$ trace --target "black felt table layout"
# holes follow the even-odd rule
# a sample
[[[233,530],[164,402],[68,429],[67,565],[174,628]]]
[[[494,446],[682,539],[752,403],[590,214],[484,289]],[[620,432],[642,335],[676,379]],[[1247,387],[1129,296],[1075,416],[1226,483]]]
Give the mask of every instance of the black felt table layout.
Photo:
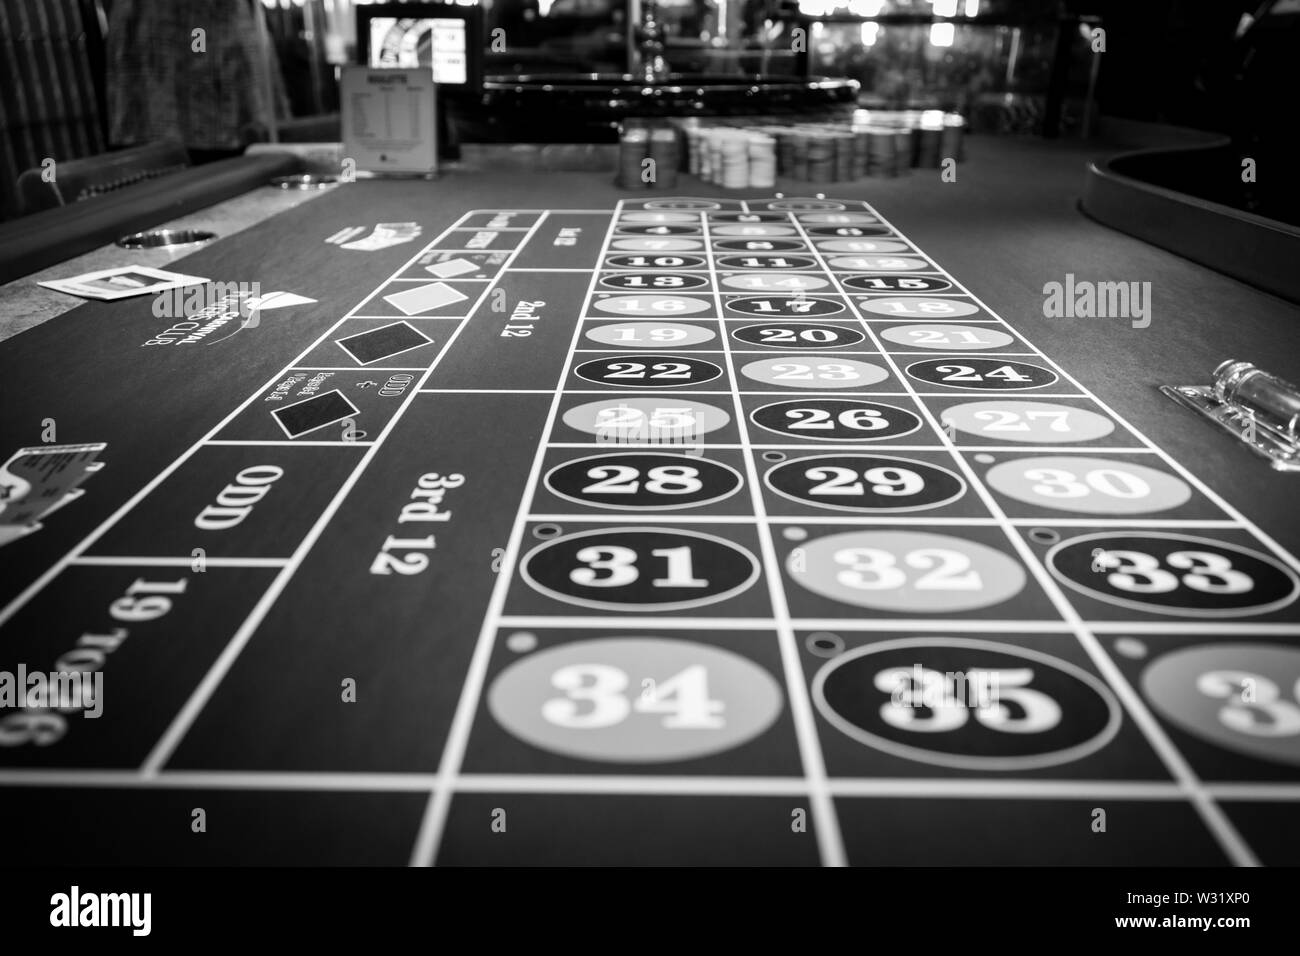
[[[843,188],[828,199],[621,192],[592,174],[457,174],[435,181],[349,184],[175,264],[229,292],[202,316],[175,314],[178,295],[86,304],[0,345],[3,449],[104,443],[82,494],[0,549],[0,670],[102,673],[102,714],[7,706],[0,714],[0,812],[24,823],[18,848],[73,863],[1300,863],[1300,843],[1257,821],[1300,800],[1300,615],[1295,477],[1277,474],[1158,394],[1159,384],[1203,384],[1222,358],[1244,358],[1296,378],[1300,332],[1294,307],[1087,221],[1068,202],[1074,159],[1047,153],[1013,168],[972,162],[969,184]],[[1074,279],[1152,282],[1153,323],[1044,317],[1044,283]],[[417,223],[415,239],[381,248],[345,248],[380,223]]]

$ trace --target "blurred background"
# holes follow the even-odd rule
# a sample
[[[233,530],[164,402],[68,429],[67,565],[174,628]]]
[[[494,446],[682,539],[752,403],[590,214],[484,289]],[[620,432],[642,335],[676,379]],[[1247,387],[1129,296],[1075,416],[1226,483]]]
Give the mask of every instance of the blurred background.
[[[1242,141],[1286,136],[1297,88],[1299,0],[660,0],[653,11],[668,72],[719,85],[726,78],[847,78],[857,82],[852,108],[959,111],[973,133],[1052,137],[1091,137],[1100,116],[1225,132]],[[179,138],[194,163],[233,154],[254,142],[338,140],[338,70],[358,58],[357,11],[363,0],[0,0],[0,180],[7,184],[48,157],[69,159],[167,138]],[[456,0],[457,5],[481,7],[483,88],[450,95],[456,137],[533,141],[550,129],[559,139],[587,137],[592,125],[565,131],[565,110],[591,116],[606,103],[606,79],[637,72],[647,9],[637,0]],[[507,94],[526,88],[528,77],[578,77],[601,73],[592,95],[568,104],[558,94],[545,101],[540,124],[536,104],[514,102]],[[208,24],[208,54],[197,74],[189,42],[195,24]],[[16,214],[12,190],[6,189],[0,218]],[[523,116],[526,105],[534,125],[514,129],[510,116]]]

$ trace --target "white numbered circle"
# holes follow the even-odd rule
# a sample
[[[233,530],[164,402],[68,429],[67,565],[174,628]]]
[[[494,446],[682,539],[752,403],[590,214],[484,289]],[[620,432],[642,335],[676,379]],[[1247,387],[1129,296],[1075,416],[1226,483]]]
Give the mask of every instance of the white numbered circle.
[[[1191,488],[1181,479],[1162,471],[1132,462],[1079,456],[1044,456],[1004,461],[989,469],[985,476],[986,483],[1001,493],[1022,502],[1055,510],[1084,514],[1105,515],[1151,514],[1179,507],[1191,498]]]
[[[1006,347],[1014,342],[1013,337],[997,329],[979,325],[954,325],[919,324],[891,327],[878,334],[887,341],[910,348],[949,351],[976,350],[988,350]]]
[[[1013,598],[1024,589],[1027,579],[1023,566],[1004,552],[972,540],[927,532],[863,531],[835,534],[811,540],[793,549],[785,562],[791,580],[803,588],[827,598],[857,607],[917,614],[949,613],[993,606]]]
[[[651,348],[669,346],[681,347],[700,344],[715,339],[715,333],[709,329],[692,325],[639,321],[632,323],[595,325],[586,331],[585,336],[588,340],[607,345],[621,347]]]
[[[741,367],[741,374],[754,381],[778,387],[826,391],[835,391],[863,387],[876,384],[888,378],[889,372],[880,365],[833,356],[810,356],[799,354],[749,362]]]
[[[583,759],[617,763],[664,762],[700,758],[732,749],[760,736],[776,721],[785,704],[779,684],[767,670],[739,654],[693,641],[655,637],[615,637],[573,642],[537,651],[511,664],[494,680],[488,694],[488,707],[498,723],[517,738],[552,753]]]
[[[564,424],[578,431],[595,436],[598,443],[611,444],[689,445],[729,424],[732,418],[725,410],[697,400],[665,396],[612,398],[580,404],[566,410],[562,416]]]
[[[979,312],[979,308],[972,303],[956,299],[915,296],[897,296],[869,300],[860,305],[864,310],[873,314],[890,317],[926,319],[932,321],[973,315]]]
[[[945,426],[962,433],[980,437],[999,443],[1059,444],[1090,441],[1109,436],[1116,429],[1113,421],[1098,413],[1072,405],[1022,400],[968,402],[954,405],[943,410],[941,417]]]

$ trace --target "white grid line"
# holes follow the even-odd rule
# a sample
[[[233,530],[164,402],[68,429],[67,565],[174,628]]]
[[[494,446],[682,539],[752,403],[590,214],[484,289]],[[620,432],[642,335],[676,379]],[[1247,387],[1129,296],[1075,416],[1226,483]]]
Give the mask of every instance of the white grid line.
[[[1075,627],[1075,633],[1088,656],[1123,702],[1130,716],[1176,779],[1188,789],[1194,807],[1229,859],[1237,865],[1258,866],[1259,862],[1253,851],[1228,818],[1205,790],[1190,764],[1176,747],[1083,620],[1081,616],[1025,540],[1016,526],[1007,521],[998,504],[966,461],[961,458],[960,463],[972,484],[994,514],[1004,517],[1004,531],[1027,566],[1063,617]],[[1043,359],[1136,436],[1159,453],[1158,449],[1038,349]],[[942,268],[939,272],[1033,348],[1026,338]],[[925,416],[947,441],[947,436],[928,407],[923,408]],[[892,223],[873,209],[872,213],[884,224],[902,234]],[[1163,454],[1166,462],[1177,467],[1169,455]],[[1215,497],[1202,486],[1201,490],[1214,501]]]
[[[563,357],[562,366],[506,548],[501,560],[499,575],[478,633],[475,647],[439,763],[438,785],[433,788],[411,852],[410,863],[416,866],[431,866],[436,860],[454,790],[454,778],[458,776],[473,725],[495,640],[495,635],[518,559],[526,520],[540,475],[550,434],[559,412],[571,354],[576,349],[583,326],[576,320],[568,351]],[[610,213],[609,223],[598,256],[598,262],[606,255],[617,218],[617,212]],[[591,300],[599,272],[592,268],[588,286],[582,300],[584,306]]]
[[[360,303],[318,337],[291,362],[280,370],[234,409],[205,435],[193,444],[130,498],[71,550],[0,611],[0,627],[61,572],[71,561],[83,553],[200,449],[204,446],[258,398],[295,368],[299,368],[305,358],[356,313]],[[434,245],[442,235],[454,228],[474,211],[466,213],[408,260],[379,287],[407,268]]]
[[[752,454],[742,453],[756,522],[764,575],[767,582],[785,680],[786,692],[796,733],[801,762],[808,787],[820,857],[823,865],[841,867],[846,865],[846,852],[836,810],[827,785],[827,774],[808,688],[787,603],[776,550],[767,518],[763,489]],[[744,413],[730,339],[724,330],[722,340],[733,408],[742,446],[749,445],[748,421]],[[721,313],[721,295],[707,216],[701,214],[708,272],[716,305]]]
[[[454,333],[374,441],[356,442],[220,440],[213,438],[261,395],[323,343],[381,290],[435,246],[473,214],[506,210],[470,210],[448,227],[282,370],[156,476],[0,612],[1,625],[69,565],[189,565],[192,557],[87,556],[84,552],[205,445],[351,445],[368,449],[291,559],[207,558],[209,566],[281,567],[281,571],[139,769],[122,771],[0,768],[0,784],[30,786],[195,787],[429,792],[430,799],[411,862],[433,862],[453,792],[801,795],[812,789],[814,801],[825,799],[834,820],[830,797],[1112,798],[1191,801],[1231,859],[1242,865],[1257,861],[1215,801],[1300,801],[1300,783],[1203,782],[1196,776],[1102,646],[1095,634],[1222,634],[1221,622],[1085,622],[1017,530],[1026,526],[1110,527],[1115,526],[1241,528],[1298,571],[1300,562],[1040,350],[1022,354],[1039,356],[1080,393],[1061,395],[1028,391],[1023,398],[1087,398],[1133,434],[1143,447],[1125,448],[966,445],[949,441],[929,406],[917,402],[928,425],[942,436],[943,445],[905,446],[871,443],[837,446],[808,443],[792,447],[795,454],[821,454],[838,447],[859,452],[919,450],[949,451],[994,518],[932,520],[933,524],[1000,526],[1065,621],[820,619],[781,617],[785,594],[768,525],[779,523],[840,524],[870,523],[852,516],[767,516],[752,454],[744,456],[756,509],[754,516],[635,516],[637,520],[755,523],[759,528],[776,618],[677,619],[652,617],[512,616],[501,614],[527,520],[614,521],[614,516],[528,515],[546,449],[604,447],[587,443],[548,443],[564,390],[567,368],[556,390],[496,586],[457,709],[437,774],[168,771],[162,765],[386,438],[418,394],[491,392],[551,395],[551,390],[421,389],[491,288],[508,272],[588,272],[584,269],[510,269],[513,261],[551,213],[585,212],[611,216],[583,304],[590,303],[623,203],[609,210],[509,210],[542,213],[519,245],[481,293],[467,316],[428,317],[459,323]],[[709,628],[778,631],[793,704],[793,683],[807,695],[793,630],[1059,633],[1077,638],[1175,777],[1175,782],[850,778],[766,777],[460,774],[460,767],[498,627],[699,629],[702,620]],[[965,456],[991,451],[1156,454],[1232,520],[1008,518],[979,480]],[[688,393],[732,397],[743,442],[711,448],[792,449],[791,445],[751,445],[725,324],[722,328],[731,392]],[[873,324],[896,321],[883,317],[863,318],[854,293],[846,291],[795,215],[789,217],[861,325],[879,346]],[[1300,624],[1231,623],[1231,634],[1300,635]],[[879,351],[909,391],[889,396],[963,398],[971,394],[957,391],[917,392],[890,356],[908,353]],[[1033,349],[1026,338],[936,263],[933,269],[955,284],[949,295],[967,296]],[[720,316],[722,297],[704,215],[705,255]],[[919,520],[905,515],[874,522],[917,524]],[[569,356],[576,350],[585,319],[577,322]],[[867,204],[861,204],[906,241],[911,241]],[[807,714],[820,761],[812,709]],[[348,368],[350,372],[393,371],[389,369]],[[744,392],[748,395],[786,395],[790,392]]]

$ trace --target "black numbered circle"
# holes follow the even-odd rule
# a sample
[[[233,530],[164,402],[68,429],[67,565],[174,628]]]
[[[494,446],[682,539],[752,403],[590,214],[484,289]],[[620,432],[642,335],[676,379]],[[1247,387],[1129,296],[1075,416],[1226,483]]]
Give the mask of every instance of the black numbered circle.
[[[682,387],[705,383],[717,378],[723,373],[720,366],[697,358],[667,355],[629,355],[596,359],[578,365],[574,371],[579,377],[588,381],[611,386],[643,389]]]
[[[718,264],[721,268],[742,270],[773,270],[807,269],[815,267],[815,262],[812,258],[797,256],[767,255],[756,256],[725,256],[718,259]]]
[[[609,509],[658,510],[693,507],[721,500],[736,492],[742,485],[741,475],[733,468],[711,460],[684,455],[652,453],[622,453],[583,458],[557,466],[547,473],[544,479],[546,486],[558,496],[580,504]]]
[[[647,291],[688,290],[704,288],[708,285],[708,276],[701,274],[659,272],[655,273],[622,273],[604,276],[600,281],[601,286],[618,289]]]
[[[851,399],[808,399],[773,403],[754,410],[749,417],[759,427],[783,436],[815,441],[838,442],[865,442],[897,437],[916,431],[922,425],[919,416],[910,411],[885,404]]]
[[[921,293],[945,291],[953,288],[953,283],[943,277],[900,274],[886,275],[855,275],[844,277],[841,281],[845,288],[858,292],[899,293]]]
[[[802,241],[787,239],[736,239],[715,239],[713,244],[715,249],[723,251],[763,253],[778,253],[799,250],[806,250],[806,246]]]
[[[1296,575],[1279,561],[1265,554],[1217,540],[1155,531],[1143,533],[1095,534],[1069,539],[1048,551],[1047,560],[1051,573],[1075,591],[1121,607],[1191,617],[1226,617],[1265,613],[1292,603],[1296,598],[1298,583]]]
[[[1056,382],[1059,378],[1054,371],[1034,364],[996,359],[960,357],[929,360],[913,363],[906,368],[907,374],[918,381],[949,388],[997,391],[1010,391],[1039,388]]]
[[[810,236],[820,237],[843,238],[872,237],[887,236],[895,234],[892,229],[883,225],[842,225],[838,226],[825,226],[805,227]]]
[[[534,589],[561,601],[586,607],[619,610],[671,610],[697,607],[723,600],[748,588],[758,576],[758,561],[745,549],[719,537],[691,531],[644,528],[614,528],[577,533],[549,541],[528,552],[521,564],[521,575]]]
[[[743,223],[755,223],[790,222],[787,214],[770,212],[750,213],[726,212],[709,213],[708,219],[712,222]]]
[[[672,225],[660,224],[658,225],[621,225],[617,228],[619,233],[625,234],[651,236],[698,235],[701,231],[699,227],[694,225]]]
[[[765,476],[766,483],[775,492],[794,501],[832,510],[875,513],[917,511],[937,507],[959,498],[965,492],[965,482],[952,471],[920,461],[882,456],[844,454],[820,456],[791,460],[772,468]]]
[[[806,296],[770,295],[772,296],[753,296],[730,299],[726,303],[727,308],[733,312],[745,315],[763,317],[812,317],[827,316],[842,313],[846,308],[844,304],[835,300]]]
[[[667,270],[702,267],[706,262],[702,257],[682,254],[666,253],[654,255],[649,254],[621,255],[610,256],[605,260],[608,266],[621,269],[663,269]]]
[[[980,640],[944,637],[898,639],[869,644],[833,658],[816,674],[811,688],[814,704],[829,723],[848,736],[876,750],[931,765],[983,770],[1025,770],[1077,761],[1101,749],[1117,734],[1122,717],[1115,695],[1093,675],[1066,660],[1013,645]]]
[[[866,338],[861,331],[846,327],[799,323],[772,323],[742,327],[732,333],[735,338],[748,344],[783,349],[822,349],[843,347],[859,343]]]

